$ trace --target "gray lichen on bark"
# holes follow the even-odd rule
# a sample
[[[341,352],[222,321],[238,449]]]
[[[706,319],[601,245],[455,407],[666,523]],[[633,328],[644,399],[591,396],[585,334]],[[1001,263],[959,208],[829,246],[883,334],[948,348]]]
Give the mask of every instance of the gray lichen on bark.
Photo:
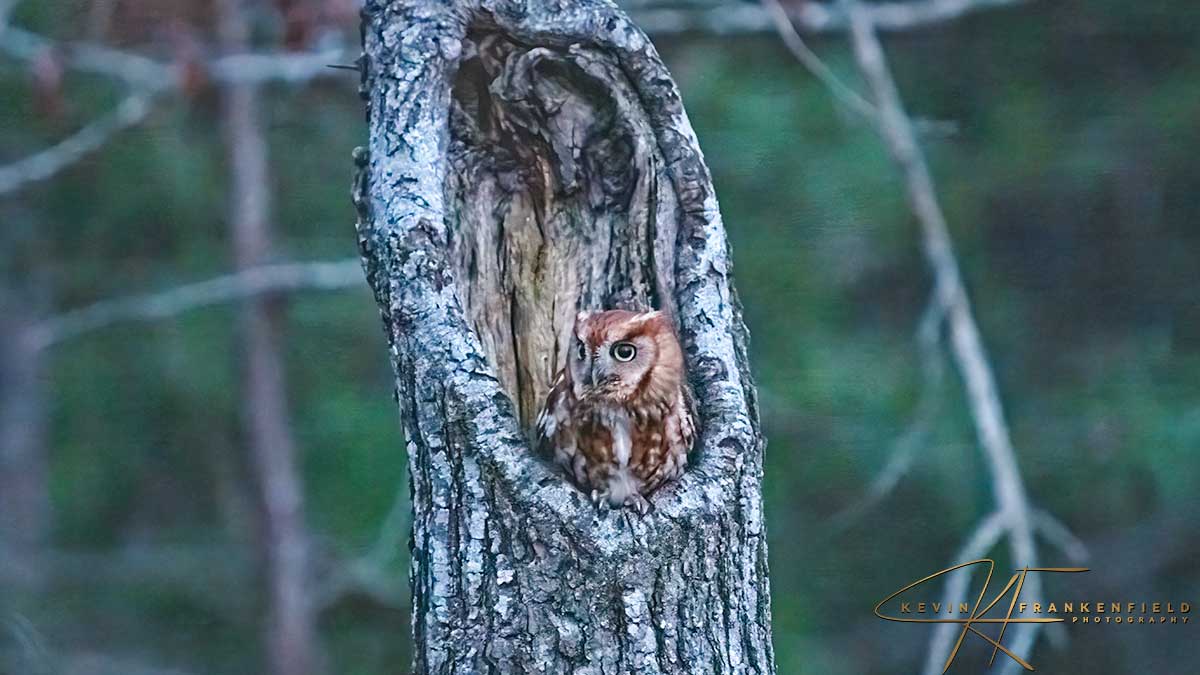
[[[368,1],[364,15],[364,85],[370,133],[355,191],[365,269],[381,309],[390,343],[407,446],[414,514],[411,542],[415,673],[773,673],[765,536],[760,493],[763,445],[746,351],[747,338],[732,284],[725,237],[710,177],[674,84],[650,42],[617,8],[601,0],[512,2]],[[528,447],[525,429],[557,366],[576,309],[615,306],[662,308],[677,320],[702,427],[690,470],[681,481],[656,492],[649,516],[599,510]]]

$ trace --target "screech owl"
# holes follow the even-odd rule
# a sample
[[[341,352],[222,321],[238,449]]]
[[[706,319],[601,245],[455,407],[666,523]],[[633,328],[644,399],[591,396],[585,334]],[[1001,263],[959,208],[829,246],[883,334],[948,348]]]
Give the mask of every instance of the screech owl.
[[[659,312],[606,311],[581,313],[576,318],[566,366],[557,374],[535,425],[539,450],[552,457],[595,502],[631,507],[644,514],[650,506],[645,497],[667,481],[678,478],[684,471],[695,434],[691,398],[684,369],[682,351],[669,318]]]

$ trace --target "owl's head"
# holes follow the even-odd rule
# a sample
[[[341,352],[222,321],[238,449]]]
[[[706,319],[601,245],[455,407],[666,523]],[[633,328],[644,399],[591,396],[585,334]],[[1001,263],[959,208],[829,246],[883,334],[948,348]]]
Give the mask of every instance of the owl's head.
[[[669,319],[659,311],[637,312],[622,310],[580,312],[576,319],[568,359],[568,368],[575,396],[580,399],[603,400],[621,403],[645,397],[667,401],[679,388],[683,375],[682,352]]]

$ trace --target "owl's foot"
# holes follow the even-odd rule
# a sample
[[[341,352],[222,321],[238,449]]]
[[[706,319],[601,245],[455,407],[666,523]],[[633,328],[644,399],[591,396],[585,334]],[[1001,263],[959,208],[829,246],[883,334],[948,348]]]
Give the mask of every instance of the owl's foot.
[[[641,516],[645,516],[651,509],[651,504],[645,497],[637,493],[635,493],[628,496],[625,501],[624,506],[631,508]]]
[[[613,502],[613,493],[609,490],[592,489],[589,496],[592,502],[599,510],[606,511],[615,506],[619,506],[631,509],[641,516],[645,516],[652,508],[650,503],[645,497],[638,493],[631,493],[626,496],[623,501]]]
[[[607,490],[601,491],[597,489],[593,489],[590,494],[590,498],[594,505],[601,510],[606,510],[610,507],[609,497],[609,493]]]

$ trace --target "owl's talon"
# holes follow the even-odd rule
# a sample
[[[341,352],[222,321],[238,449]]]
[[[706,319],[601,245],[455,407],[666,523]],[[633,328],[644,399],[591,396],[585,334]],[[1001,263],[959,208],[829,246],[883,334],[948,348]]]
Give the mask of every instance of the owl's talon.
[[[658,311],[599,310],[580,312],[574,323],[565,365],[557,372],[536,420],[536,442],[540,453],[551,456],[583,494],[587,494],[600,513],[620,509],[622,519],[631,517],[630,510],[643,517],[654,509],[640,491],[681,477],[695,436],[694,403],[684,370],[683,353],[670,317]]]
[[[601,491],[597,489],[592,489],[590,496],[592,501],[595,506],[602,511],[608,511],[610,504],[608,491]]]
[[[639,494],[634,494],[627,499],[625,505],[631,507],[639,516],[644,517],[651,509],[651,504],[645,497]]]

